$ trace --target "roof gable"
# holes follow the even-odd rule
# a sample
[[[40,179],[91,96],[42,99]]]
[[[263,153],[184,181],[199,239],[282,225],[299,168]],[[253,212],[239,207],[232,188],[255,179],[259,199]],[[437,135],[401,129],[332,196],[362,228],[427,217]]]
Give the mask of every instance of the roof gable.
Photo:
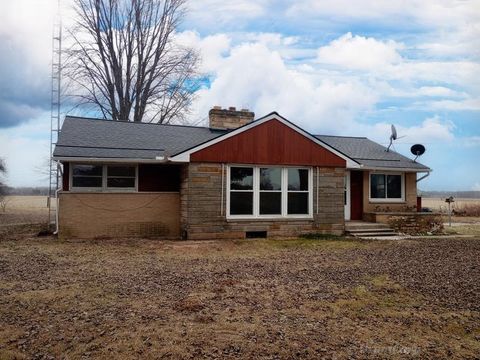
[[[259,164],[292,164],[336,166],[359,167],[358,163],[339,151],[330,146],[274,112],[255,121],[176,155],[171,158],[172,161],[198,161],[250,163]]]

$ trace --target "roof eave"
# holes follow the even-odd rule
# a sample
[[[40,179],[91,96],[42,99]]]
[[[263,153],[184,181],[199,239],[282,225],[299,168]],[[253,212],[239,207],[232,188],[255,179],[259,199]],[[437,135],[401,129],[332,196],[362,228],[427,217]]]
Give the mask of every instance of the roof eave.
[[[396,167],[385,167],[377,166],[379,167],[371,166],[365,166],[361,165],[360,168],[362,170],[379,171],[383,171],[410,172],[418,172],[422,173],[427,172],[431,172],[434,171],[430,168],[416,168]],[[347,169],[349,169],[348,166]]]
[[[153,163],[157,164],[162,163],[183,163],[183,161],[172,161],[170,157],[166,159],[160,156],[156,159],[134,158],[110,158],[102,157],[104,158],[96,157],[83,157],[61,156],[53,156],[53,160],[63,162],[91,162],[89,163],[99,162],[106,163],[104,162],[117,163]]]

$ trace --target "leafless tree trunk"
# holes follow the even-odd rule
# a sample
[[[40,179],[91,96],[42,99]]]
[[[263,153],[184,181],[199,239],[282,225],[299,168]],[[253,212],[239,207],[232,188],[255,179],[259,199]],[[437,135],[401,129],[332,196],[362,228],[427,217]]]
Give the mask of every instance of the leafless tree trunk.
[[[74,0],[77,17],[76,25],[68,31],[74,44],[68,49],[64,73],[73,85],[79,106],[90,105],[99,110],[103,117],[115,120],[131,120],[137,122],[145,121],[163,123],[168,123],[174,119],[182,119],[188,112],[196,90],[198,55],[193,49],[180,46],[174,42],[175,32],[183,16],[185,0]]]
[[[6,174],[6,166],[4,161],[1,157],[0,159],[0,176]],[[1,176],[0,178],[0,197],[6,194],[6,186],[3,182]]]

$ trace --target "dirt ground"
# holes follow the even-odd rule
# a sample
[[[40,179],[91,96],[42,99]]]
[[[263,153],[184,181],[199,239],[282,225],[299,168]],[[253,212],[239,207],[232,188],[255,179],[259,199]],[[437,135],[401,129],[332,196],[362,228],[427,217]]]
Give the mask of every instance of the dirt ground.
[[[472,359],[480,357],[480,238],[438,239],[399,241],[295,240],[260,240],[193,242],[171,242],[146,240],[59,241],[51,237],[39,238],[18,234],[0,240],[0,359],[19,358],[171,358],[259,358],[266,359],[321,358],[329,359],[366,358]]]

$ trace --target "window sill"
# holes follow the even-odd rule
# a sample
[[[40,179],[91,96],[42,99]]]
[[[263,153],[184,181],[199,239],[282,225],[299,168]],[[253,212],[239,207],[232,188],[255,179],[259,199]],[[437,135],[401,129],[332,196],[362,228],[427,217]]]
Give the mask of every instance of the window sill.
[[[302,217],[297,217],[246,217],[242,217],[238,218],[234,217],[228,217],[226,218],[227,222],[238,222],[236,221],[245,222],[250,222],[277,221],[314,221],[314,218],[311,216]]]
[[[63,190],[59,193],[64,193],[69,194],[67,193],[76,194],[154,194],[167,193],[179,194],[179,191],[134,191],[136,190],[131,191],[125,190],[121,191],[117,191],[85,190]]]
[[[369,203],[374,204],[403,204],[407,202],[403,199],[397,199],[399,200],[391,199],[369,199]]]

